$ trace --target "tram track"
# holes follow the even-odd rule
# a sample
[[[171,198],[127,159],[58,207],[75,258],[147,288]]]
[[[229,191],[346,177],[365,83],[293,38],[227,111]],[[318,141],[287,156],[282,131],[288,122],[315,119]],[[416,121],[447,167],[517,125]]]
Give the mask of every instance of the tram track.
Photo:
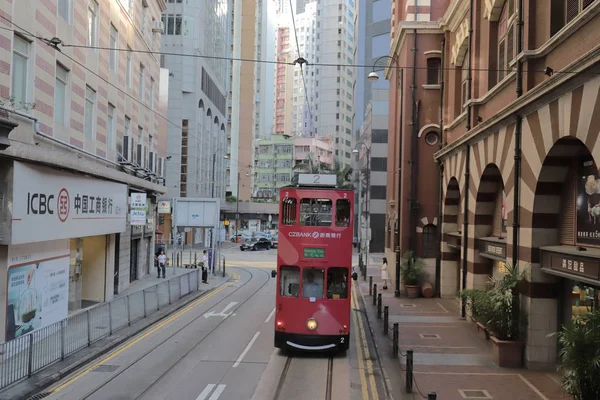
[[[199,320],[205,315],[202,312],[200,315],[192,319],[178,330],[161,341],[155,346],[141,354],[130,362],[126,364],[124,368],[120,369],[111,377],[98,386],[88,392],[81,400],[89,399],[120,376],[164,344],[170,342],[174,336]],[[157,386],[162,379],[186,357],[195,350],[215,331],[228,319],[224,319],[206,333],[203,337],[181,356],[176,359],[169,368],[162,373],[154,382],[135,398],[137,400],[148,394],[151,390]],[[214,309],[231,298],[235,294],[251,282],[255,276],[252,271],[245,268],[235,267],[249,274],[249,278],[233,291],[220,300],[209,309]],[[230,311],[234,313],[249,301],[262,289],[271,281],[271,276],[267,271],[261,270],[257,270],[267,275],[267,279],[243,301]]]
[[[294,382],[293,376],[289,381],[290,370],[300,375],[304,375],[303,366],[298,362],[302,359],[291,356],[288,356],[279,378],[273,400],[283,400],[287,398],[295,398],[300,400],[300,398],[292,396],[292,393],[299,394],[297,393],[302,391],[303,395],[302,399],[311,400],[319,398],[316,393],[310,393],[310,391],[303,390],[293,387],[294,383],[301,385],[302,387],[306,387],[306,382]],[[329,356],[327,359],[324,393],[324,400],[332,400],[333,396],[333,374],[334,356]],[[323,370],[320,368],[315,368],[312,363],[317,360],[309,359],[311,361],[311,370]],[[292,368],[292,364],[293,360],[297,360],[298,364],[296,368]],[[323,387],[319,385],[309,385],[313,388],[320,389]]]

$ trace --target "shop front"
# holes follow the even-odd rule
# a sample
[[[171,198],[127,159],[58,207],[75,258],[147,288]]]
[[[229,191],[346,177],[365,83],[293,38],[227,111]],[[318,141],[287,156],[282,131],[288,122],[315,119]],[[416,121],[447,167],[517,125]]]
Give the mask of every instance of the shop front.
[[[5,179],[5,198],[12,200],[12,208],[5,208],[2,237],[0,244],[0,269],[6,269],[6,274],[0,274],[6,281],[0,283],[6,286],[6,296],[1,307],[5,314],[2,320],[7,341],[66,318],[69,314],[112,298],[116,248],[116,234],[125,231],[127,215],[127,185],[105,181],[41,166],[14,161],[1,163]]]

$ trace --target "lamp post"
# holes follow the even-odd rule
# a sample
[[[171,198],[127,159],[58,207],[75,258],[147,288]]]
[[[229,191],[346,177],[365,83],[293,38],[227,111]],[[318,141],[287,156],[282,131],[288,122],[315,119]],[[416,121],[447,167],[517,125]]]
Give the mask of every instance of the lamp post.
[[[236,218],[235,239],[237,243],[238,236],[239,216],[239,205],[240,185],[240,175],[241,171],[238,171],[237,176],[237,186],[236,207],[236,215],[235,220]],[[247,168],[251,168],[251,164],[246,167],[241,170],[246,170]],[[245,172],[245,176],[249,176],[249,172]]]
[[[367,170],[367,179],[366,186],[365,202],[367,226],[367,233],[370,228],[369,201],[370,201],[370,155],[371,149],[363,142],[358,142],[355,147],[353,151],[354,154],[357,154],[357,158],[359,158],[359,152],[358,148],[363,145],[366,150],[367,164],[366,162]],[[369,239],[367,234],[366,244],[362,247],[365,251],[364,261],[365,265],[365,276],[368,269],[368,249]],[[362,209],[360,209],[359,218],[359,224],[362,228]],[[360,167],[359,169],[359,183],[360,181]],[[359,198],[363,197],[359,192]]]
[[[225,152],[225,150],[223,149],[218,149],[213,153],[212,168],[212,181],[211,198],[215,197],[215,183],[216,163],[216,156],[219,151],[221,151]],[[211,233],[210,238],[210,246],[211,250],[213,248],[214,238],[213,238],[216,233],[215,234],[214,229]],[[224,158],[224,159],[228,159],[229,158],[225,153]],[[219,216],[216,217],[219,218]]]
[[[369,81],[374,82],[380,79],[376,71],[375,73],[375,68],[378,62],[379,61],[386,58],[395,63],[398,69],[396,75],[397,81],[399,112],[399,123],[398,127],[399,131],[398,137],[399,143],[399,158],[398,169],[397,192],[397,203],[396,207],[398,219],[395,248],[395,291],[394,293],[395,297],[400,297],[400,266],[401,262],[400,249],[400,243],[401,192],[402,151],[403,114],[402,109],[403,97],[402,93],[403,75],[403,69],[399,67],[397,59],[390,56],[381,56],[374,62],[372,72],[369,73],[368,78]]]

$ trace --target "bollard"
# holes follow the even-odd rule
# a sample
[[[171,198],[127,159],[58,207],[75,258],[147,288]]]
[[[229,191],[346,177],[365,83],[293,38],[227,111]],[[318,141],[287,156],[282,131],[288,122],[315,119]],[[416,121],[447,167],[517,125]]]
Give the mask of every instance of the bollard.
[[[412,348],[407,350],[406,361],[406,393],[412,393],[413,381],[413,352]]]
[[[223,268],[222,273],[222,277],[225,277],[225,271],[226,263],[225,258],[223,258],[222,265]]]
[[[376,306],[377,294],[377,284],[374,284],[373,287],[373,306]]]
[[[373,278],[371,275],[369,278],[369,296],[373,295],[372,294]]]
[[[384,318],[383,323],[384,327],[383,331],[384,335],[387,335],[388,331],[389,317],[389,306],[387,305],[385,306],[384,307]]]
[[[382,313],[382,295],[380,292],[377,296],[377,318],[380,319],[381,319]]]
[[[362,273],[363,267],[363,265],[362,254],[359,254],[359,268]]]
[[[197,252],[194,252],[194,267],[197,268]]]
[[[427,399],[430,400],[435,400],[437,399],[437,395],[436,392],[430,392],[428,395]]]
[[[177,259],[176,263],[177,267],[180,267],[180,253],[177,253]]]
[[[399,323],[394,323],[393,326],[393,357],[396,358],[398,357],[399,343]]]

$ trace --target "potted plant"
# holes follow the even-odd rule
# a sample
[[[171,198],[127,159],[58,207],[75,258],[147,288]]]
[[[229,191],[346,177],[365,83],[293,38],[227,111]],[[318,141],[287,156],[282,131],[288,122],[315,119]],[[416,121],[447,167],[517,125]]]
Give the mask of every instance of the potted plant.
[[[520,308],[520,302],[518,290],[518,285],[524,278],[524,271],[519,271],[518,267],[506,264],[506,273],[500,280],[492,280],[491,290],[478,290],[464,291],[460,294],[472,299],[471,311],[475,307],[475,319],[484,326],[491,337],[493,345],[493,357],[496,364],[501,367],[515,368],[521,366],[524,346],[523,338],[527,321],[524,313]]]
[[[568,394],[572,395],[575,400],[600,399],[600,393],[600,351],[600,310],[595,310],[583,316],[578,317],[573,321],[563,326],[560,332],[548,336],[557,335],[560,349],[558,354],[559,362],[558,370],[561,375],[562,386]]]
[[[407,251],[402,257],[400,268],[401,270],[401,276],[407,292],[407,296],[410,298],[416,298],[419,294],[419,284],[424,272],[424,264],[423,260],[415,257],[414,256],[412,251]]]

